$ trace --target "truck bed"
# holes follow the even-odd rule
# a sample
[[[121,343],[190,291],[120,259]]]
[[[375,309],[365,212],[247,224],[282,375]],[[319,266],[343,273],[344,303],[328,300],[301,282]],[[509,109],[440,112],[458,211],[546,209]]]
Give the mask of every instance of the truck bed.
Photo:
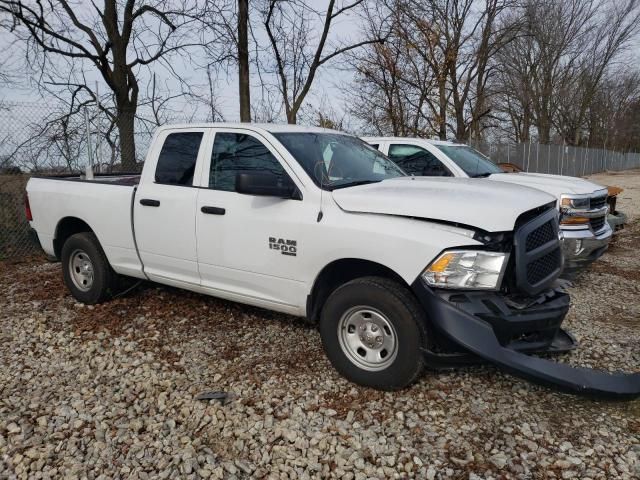
[[[110,263],[116,272],[132,276],[142,276],[142,266],[137,255],[133,230],[132,207],[135,194],[135,187],[139,182],[140,175],[100,175],[91,181],[78,176],[37,176],[30,179],[26,187],[33,215],[32,227],[36,230],[41,244],[46,253],[52,256],[59,256],[59,246],[54,242],[66,222],[80,221],[88,225],[100,240],[101,245]]]

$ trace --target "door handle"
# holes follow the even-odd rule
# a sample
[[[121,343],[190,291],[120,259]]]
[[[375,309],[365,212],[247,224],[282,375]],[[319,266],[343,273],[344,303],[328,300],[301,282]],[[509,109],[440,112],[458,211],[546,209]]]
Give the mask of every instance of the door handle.
[[[202,207],[201,208],[201,212],[206,214],[219,215],[224,215],[227,211],[223,208],[210,206],[204,206]]]
[[[141,199],[140,202],[141,205],[145,206],[158,207],[160,206],[160,202],[159,200],[149,199]]]

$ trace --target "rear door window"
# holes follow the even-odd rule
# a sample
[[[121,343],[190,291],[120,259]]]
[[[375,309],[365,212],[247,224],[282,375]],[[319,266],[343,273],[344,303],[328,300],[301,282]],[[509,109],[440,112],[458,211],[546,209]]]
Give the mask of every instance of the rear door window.
[[[190,186],[193,184],[193,180],[198,154],[202,140],[203,132],[176,132],[168,135],[165,140],[158,159],[155,175],[155,182],[162,184]]]

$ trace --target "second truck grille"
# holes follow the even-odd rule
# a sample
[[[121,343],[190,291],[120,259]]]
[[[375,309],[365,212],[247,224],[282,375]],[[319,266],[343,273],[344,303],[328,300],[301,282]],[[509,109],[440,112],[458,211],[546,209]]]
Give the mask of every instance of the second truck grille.
[[[599,197],[590,199],[590,209],[594,210],[597,209],[604,207],[606,205],[607,195]]]
[[[593,231],[597,232],[602,229],[605,223],[605,218],[603,215],[602,217],[594,218],[590,220],[590,225]]]

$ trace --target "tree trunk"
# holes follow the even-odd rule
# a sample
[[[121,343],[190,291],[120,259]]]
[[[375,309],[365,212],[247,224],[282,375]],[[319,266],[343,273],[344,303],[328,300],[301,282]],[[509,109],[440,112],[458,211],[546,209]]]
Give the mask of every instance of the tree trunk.
[[[118,109],[117,129],[118,127],[121,156],[121,167],[123,171],[130,172],[137,171],[135,143],[134,124],[136,105],[127,105]]]
[[[523,110],[522,129],[520,136],[520,142],[529,142],[530,136],[531,114],[529,106],[525,106]]]
[[[443,74],[439,81],[439,116],[438,121],[439,125],[438,134],[440,140],[446,140],[447,136],[446,127],[446,112],[447,108],[446,89],[446,79]]]
[[[538,123],[539,143],[546,144],[550,143],[550,136],[551,128],[550,121],[546,118],[541,118]]]
[[[250,90],[249,67],[248,32],[248,0],[238,0],[238,55],[239,77],[240,122],[251,122],[250,103]]]
[[[292,109],[287,112],[287,123],[290,124],[297,124],[297,109]]]
[[[466,126],[464,120],[464,112],[456,108],[456,139],[464,142],[468,142],[469,132]]]
[[[481,120],[480,115],[484,112],[485,106],[484,91],[478,93],[476,100],[474,109],[472,112],[472,117],[471,124],[469,128],[469,134],[470,138],[477,140],[481,140],[482,132]]]

